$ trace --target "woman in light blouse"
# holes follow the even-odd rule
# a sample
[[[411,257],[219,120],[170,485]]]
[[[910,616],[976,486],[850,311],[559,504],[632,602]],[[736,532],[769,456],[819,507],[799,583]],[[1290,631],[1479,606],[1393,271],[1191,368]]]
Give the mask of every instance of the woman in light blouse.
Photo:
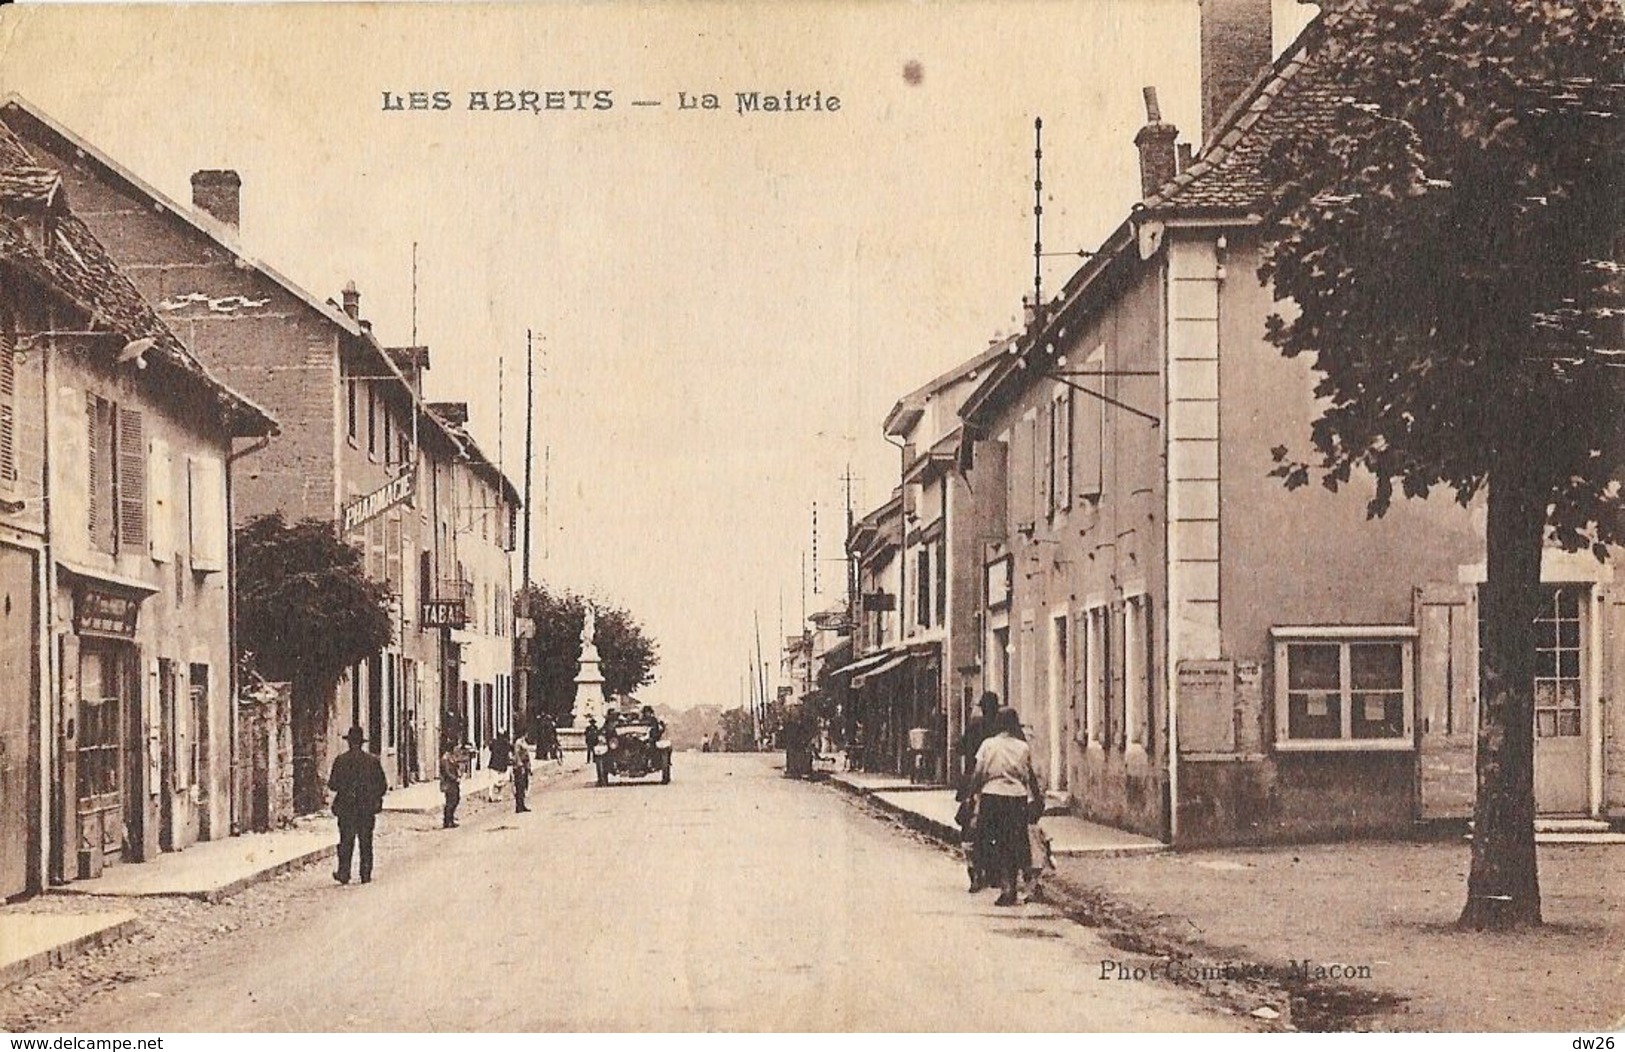
[[[971,787],[977,798],[977,829],[992,875],[1002,889],[995,905],[1017,905],[1017,883],[1020,872],[1032,863],[1027,830],[1030,801],[1042,800],[1042,790],[1017,711],[1007,707],[998,712],[994,725],[994,734],[983,742],[977,752]]]

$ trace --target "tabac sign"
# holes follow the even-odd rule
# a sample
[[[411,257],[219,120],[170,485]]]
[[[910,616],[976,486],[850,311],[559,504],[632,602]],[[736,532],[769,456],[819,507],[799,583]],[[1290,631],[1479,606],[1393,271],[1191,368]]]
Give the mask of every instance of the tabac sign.
[[[463,600],[438,600],[426,601],[421,604],[421,625],[426,628],[441,627],[462,628],[467,622]]]
[[[414,493],[416,472],[408,471],[395,477],[376,490],[346,505],[341,512],[341,532],[349,533],[394,507],[411,499]]]

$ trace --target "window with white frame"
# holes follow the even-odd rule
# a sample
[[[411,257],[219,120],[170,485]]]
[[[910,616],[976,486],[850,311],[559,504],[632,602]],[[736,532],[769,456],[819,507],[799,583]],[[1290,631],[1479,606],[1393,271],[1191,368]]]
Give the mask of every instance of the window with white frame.
[[[1412,746],[1413,679],[1412,662],[1413,629],[1403,626],[1341,629],[1274,629],[1276,696],[1276,748],[1283,749],[1406,749]]]
[[[1123,672],[1124,677],[1123,704],[1124,733],[1127,744],[1149,748],[1151,677],[1151,645],[1149,596],[1140,595],[1127,598],[1122,608]]]
[[[1103,745],[1105,741],[1105,725],[1107,701],[1111,686],[1109,651],[1109,624],[1107,607],[1098,607],[1088,611],[1085,650],[1087,668],[1085,716],[1088,729],[1089,741]]]

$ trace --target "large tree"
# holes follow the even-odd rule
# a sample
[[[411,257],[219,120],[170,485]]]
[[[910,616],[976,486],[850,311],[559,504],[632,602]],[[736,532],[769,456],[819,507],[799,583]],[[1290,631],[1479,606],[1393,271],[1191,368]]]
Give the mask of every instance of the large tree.
[[[236,532],[238,637],[245,667],[265,679],[290,682],[294,741],[294,805],[303,814],[322,807],[329,707],[336,684],[345,670],[382,652],[394,632],[385,586],[367,577],[361,551],[341,541],[332,522],[308,519],[289,526],[279,512],[251,519]]]
[[[529,641],[528,660],[532,672],[533,710],[549,714],[563,726],[569,721],[575,696],[575,681],[582,649],[581,639],[586,603],[592,601],[595,611],[595,642],[600,656],[606,694],[630,694],[652,682],[659,657],[656,643],[646,635],[642,626],[626,609],[567,591],[553,591],[545,585],[533,585],[516,596],[516,613],[534,622],[534,637]]]
[[[1278,474],[1297,487],[1315,473],[1333,490],[1360,469],[1376,478],[1369,514],[1383,515],[1397,491],[1416,499],[1443,488],[1464,504],[1483,498],[1487,505],[1487,580],[1480,594],[1484,619],[1474,838],[1463,926],[1505,928],[1541,921],[1534,841],[1533,704],[1542,550],[1547,543],[1593,551],[1600,561],[1625,540],[1621,488],[1625,470],[1625,341],[1621,341],[1618,248],[1625,150],[1619,111],[1625,27],[1615,0],[1347,0],[1329,5],[1309,45],[1341,108],[1335,134],[1304,134],[1276,145],[1268,171],[1274,190],[1262,275],[1293,308],[1270,320],[1269,337],[1287,356],[1312,355],[1324,410],[1312,427],[1313,463],[1295,461],[1280,448]]]

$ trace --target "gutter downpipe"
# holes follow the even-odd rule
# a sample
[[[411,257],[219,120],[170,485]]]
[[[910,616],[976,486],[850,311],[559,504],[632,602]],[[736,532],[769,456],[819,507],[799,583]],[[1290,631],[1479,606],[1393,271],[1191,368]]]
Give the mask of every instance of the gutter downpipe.
[[[229,666],[227,678],[228,698],[228,727],[230,755],[230,790],[228,794],[228,835],[237,837],[242,831],[239,826],[239,777],[240,753],[239,728],[239,668],[240,664],[238,618],[237,548],[234,511],[233,466],[238,460],[265,449],[277,432],[274,428],[242,449],[228,452],[225,467],[225,525],[228,535],[228,644]]]

